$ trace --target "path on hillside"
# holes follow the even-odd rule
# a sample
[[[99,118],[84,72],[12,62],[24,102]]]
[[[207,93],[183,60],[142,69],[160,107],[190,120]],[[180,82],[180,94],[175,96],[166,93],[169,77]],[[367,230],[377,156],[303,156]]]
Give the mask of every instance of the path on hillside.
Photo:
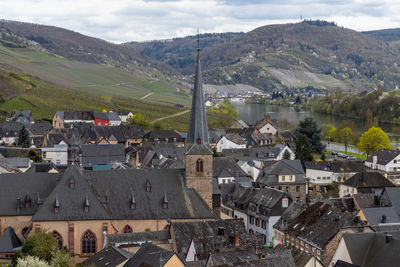
[[[153,124],[159,121],[167,119],[178,116],[182,115],[186,113],[190,112],[190,110],[186,110],[175,114],[160,118],[156,119],[151,122]]]
[[[142,100],[148,97],[153,94],[155,93],[153,92],[151,92],[149,93],[144,96],[140,98]]]

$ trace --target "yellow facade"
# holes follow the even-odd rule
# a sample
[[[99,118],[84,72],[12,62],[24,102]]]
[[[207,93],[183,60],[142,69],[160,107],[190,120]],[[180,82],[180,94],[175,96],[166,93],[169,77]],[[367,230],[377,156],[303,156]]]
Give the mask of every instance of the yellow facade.
[[[296,176],[295,174],[292,174],[288,175],[279,175],[278,179],[279,181],[279,183],[291,182],[295,182],[296,180]]]
[[[175,253],[163,266],[166,267],[184,267],[185,265],[179,258]]]

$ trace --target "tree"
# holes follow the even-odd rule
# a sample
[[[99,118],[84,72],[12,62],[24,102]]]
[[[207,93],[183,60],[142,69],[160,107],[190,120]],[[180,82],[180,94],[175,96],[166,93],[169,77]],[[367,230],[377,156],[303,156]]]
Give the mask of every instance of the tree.
[[[291,156],[290,152],[286,149],[284,152],[282,159],[287,160],[291,160]]]
[[[344,142],[345,148],[345,152],[347,153],[348,142],[350,141],[352,135],[352,131],[351,128],[344,128],[339,131],[339,138]]]
[[[329,134],[332,129],[335,128],[332,124],[322,124],[321,126],[321,130],[322,138],[325,140],[329,140]]]
[[[50,267],[50,265],[45,261],[41,260],[37,257],[33,256],[29,256],[24,259],[25,258],[19,258],[16,266],[19,267]]]
[[[325,147],[326,146],[322,144],[321,139],[321,128],[319,128],[316,122],[310,117],[306,117],[304,120],[300,121],[299,128],[296,129],[295,133],[296,139],[301,134],[305,136],[308,139],[312,149],[312,152],[316,152],[316,153],[320,154],[324,151]]]
[[[143,129],[147,130],[151,128],[150,127],[151,123],[142,115],[138,113],[135,113],[132,117],[128,118],[127,123],[129,125],[139,125],[143,127]]]
[[[54,267],[61,267],[70,266],[72,263],[73,265],[72,259],[70,255],[68,250],[60,250],[56,252],[52,261],[51,262],[51,266]]]
[[[230,100],[223,100],[218,107],[213,106],[215,107],[210,108],[209,112],[215,115],[217,119],[216,121],[217,127],[222,128],[226,130],[233,124],[235,120],[239,118],[238,110],[228,101]]]
[[[303,134],[299,134],[296,139],[296,146],[295,153],[296,159],[299,159],[302,163],[304,166],[304,162],[307,161],[311,161],[313,160],[312,149],[309,139]]]
[[[381,128],[375,127],[371,127],[371,128],[362,134],[359,140],[359,142],[357,146],[360,151],[365,152],[369,155],[376,152],[377,151],[382,148],[388,149],[392,149],[392,146],[390,144],[389,139],[387,135]]]
[[[25,126],[23,126],[19,132],[18,135],[18,145],[24,147],[29,147],[29,133]]]
[[[42,229],[39,229],[32,235],[26,238],[22,246],[22,252],[29,255],[37,257],[42,260],[49,262],[51,261],[58,250],[58,246],[57,241],[54,237],[52,233],[49,233]]]
[[[334,127],[330,130],[329,135],[329,140],[332,141],[336,140],[338,137],[338,132],[337,128]]]

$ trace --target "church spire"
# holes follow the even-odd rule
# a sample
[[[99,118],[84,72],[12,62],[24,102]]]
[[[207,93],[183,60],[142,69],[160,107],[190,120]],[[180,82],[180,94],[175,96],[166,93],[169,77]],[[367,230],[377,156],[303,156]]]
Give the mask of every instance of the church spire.
[[[198,37],[197,57],[197,61],[195,77],[192,99],[192,107],[191,111],[188,138],[188,144],[209,144],[208,135],[208,128],[207,124],[205,108],[203,91],[201,70],[200,57],[199,39]]]

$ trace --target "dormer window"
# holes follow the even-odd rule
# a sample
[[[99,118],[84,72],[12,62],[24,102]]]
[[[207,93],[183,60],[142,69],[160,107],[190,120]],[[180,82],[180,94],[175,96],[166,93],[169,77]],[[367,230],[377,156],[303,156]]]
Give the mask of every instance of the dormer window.
[[[70,182],[70,189],[74,189],[75,187],[75,181],[73,177],[71,177]]]
[[[136,203],[135,198],[133,192],[131,192],[130,207],[130,209],[135,209],[136,207]]]
[[[151,185],[149,181],[147,181],[146,184],[146,192],[151,192]]]
[[[25,206],[26,208],[30,208],[31,207],[31,203],[32,201],[30,196],[28,192],[27,191],[25,198]]]
[[[197,144],[201,144],[202,142],[201,138],[198,138],[197,140]]]
[[[84,206],[84,210],[85,212],[89,212],[89,208],[90,206],[88,198],[88,197],[86,194]]]
[[[58,198],[58,197],[56,194],[54,205],[54,213],[57,213],[55,214],[59,213],[60,205]]]
[[[162,207],[163,209],[167,209],[168,207],[168,202],[166,193],[164,193],[164,199],[163,197]]]

